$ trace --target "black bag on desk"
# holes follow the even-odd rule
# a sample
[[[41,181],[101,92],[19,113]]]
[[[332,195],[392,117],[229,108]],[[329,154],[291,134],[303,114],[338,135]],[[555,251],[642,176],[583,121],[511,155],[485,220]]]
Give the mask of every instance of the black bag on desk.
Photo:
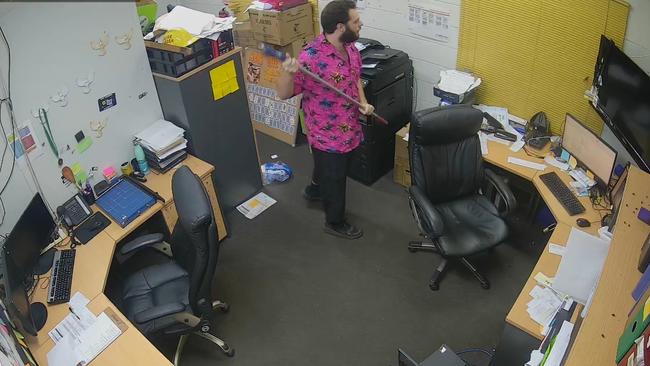
[[[549,124],[547,117],[544,112],[538,112],[531,118],[526,127],[526,131],[525,138],[527,144],[532,147],[536,149],[540,149],[544,147],[549,140],[549,133],[550,129]]]

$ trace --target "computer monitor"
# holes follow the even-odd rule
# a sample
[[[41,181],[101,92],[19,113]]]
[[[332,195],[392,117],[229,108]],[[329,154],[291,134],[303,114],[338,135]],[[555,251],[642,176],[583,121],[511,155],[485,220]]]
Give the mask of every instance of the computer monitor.
[[[30,285],[30,281],[26,281],[23,269],[16,264],[11,255],[7,254],[6,246],[2,253],[2,262],[4,265],[4,276],[2,296],[2,300],[12,321],[17,325],[19,329],[28,334],[36,336],[38,331],[45,323],[47,315],[46,307],[41,303],[30,304],[28,297],[28,291],[26,287]]]
[[[594,174],[599,182],[606,188],[609,183],[616,160],[617,152],[612,148],[598,136],[590,130],[574,117],[567,113],[565,119],[565,123],[562,141],[562,147],[566,150],[582,164]]]
[[[51,243],[57,228],[56,224],[51,215],[41,196],[37,193],[32,199],[22,214],[6,240],[5,247],[18,267],[24,269],[26,277],[35,274],[42,274],[47,272],[51,266],[51,258],[47,258],[46,263],[42,268],[36,268],[38,263],[41,251]]]

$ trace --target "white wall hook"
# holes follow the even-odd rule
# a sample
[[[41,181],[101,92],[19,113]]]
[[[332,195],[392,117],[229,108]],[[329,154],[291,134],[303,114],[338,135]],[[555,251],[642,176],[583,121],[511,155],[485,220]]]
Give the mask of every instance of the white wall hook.
[[[47,113],[49,110],[49,104],[47,101],[38,106],[34,109],[31,109],[30,112],[33,117],[37,119],[39,119],[40,115],[39,111],[42,109]]]
[[[121,45],[124,50],[127,50],[131,48],[131,40],[133,33],[133,28],[131,28],[130,31],[120,36],[115,36],[115,40],[117,44]]]
[[[109,41],[109,36],[108,34],[105,30],[102,36],[99,40],[90,42],[90,45],[93,50],[97,51],[99,56],[104,56],[107,52],[106,48],[108,47]]]
[[[90,85],[94,82],[94,72],[90,71],[87,76],[83,77],[80,77],[76,78],[76,85],[81,88],[83,93],[88,95],[91,91]]]
[[[94,121],[90,121],[89,125],[91,130],[95,132],[95,137],[100,139],[103,135],[103,131],[107,124],[107,117],[102,120]]]
[[[55,92],[57,93],[50,97],[50,99],[52,102],[60,107],[64,107],[68,105],[68,97],[69,91],[67,87],[63,86],[58,90]]]

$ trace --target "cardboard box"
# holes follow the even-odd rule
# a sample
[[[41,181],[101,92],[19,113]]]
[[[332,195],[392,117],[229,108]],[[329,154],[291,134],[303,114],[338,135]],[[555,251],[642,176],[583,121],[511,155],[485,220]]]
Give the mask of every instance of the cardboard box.
[[[253,34],[251,25],[250,20],[246,22],[238,22],[234,24],[233,29],[233,34],[236,45],[244,49],[249,48],[258,48],[260,42],[253,38]]]
[[[284,46],[273,46],[278,50],[282,51],[284,53],[289,53],[292,57],[297,58],[301,52],[303,48],[309,44],[314,38],[313,33],[308,36],[294,41],[288,45]]]
[[[157,3],[153,0],[144,0],[140,1],[136,1],[137,15],[138,13],[139,20],[141,27],[142,34],[145,35],[153,30],[154,24],[156,19],[157,9]]]
[[[312,9],[311,4],[305,4],[283,11],[249,10],[250,17],[254,39],[259,41],[281,46],[287,45],[299,39],[303,39],[313,34]]]
[[[395,144],[394,167],[393,173],[395,182],[405,187],[409,187],[411,183],[410,167],[408,149],[408,141],[404,140],[409,131],[409,124],[398,131],[395,135]]]

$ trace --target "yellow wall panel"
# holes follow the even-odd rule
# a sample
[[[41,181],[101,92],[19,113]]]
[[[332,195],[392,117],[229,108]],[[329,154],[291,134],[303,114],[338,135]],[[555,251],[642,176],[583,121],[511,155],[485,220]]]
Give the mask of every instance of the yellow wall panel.
[[[481,103],[507,107],[511,113],[528,119],[537,111],[544,111],[551,122],[552,131],[558,135],[562,132],[565,112],[570,112],[597,131],[601,130],[602,122],[591,109],[583,95],[590,86],[601,34],[624,40],[629,8],[626,3],[616,0],[463,0],[461,11],[461,27],[457,67],[472,71],[484,80],[479,89],[478,98]]]

